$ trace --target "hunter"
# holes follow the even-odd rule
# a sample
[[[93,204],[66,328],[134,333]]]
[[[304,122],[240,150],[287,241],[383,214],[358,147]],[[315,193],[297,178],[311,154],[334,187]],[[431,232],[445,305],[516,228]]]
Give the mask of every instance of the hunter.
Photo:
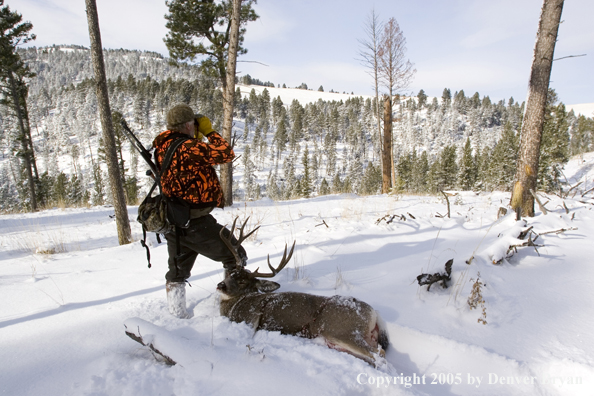
[[[195,114],[189,105],[177,104],[168,111],[166,118],[168,130],[158,134],[153,143],[157,165],[162,163],[167,149],[176,138],[182,137],[188,139],[178,147],[174,154],[170,165],[161,176],[161,182],[163,193],[170,198],[175,197],[190,205],[190,221],[188,227],[165,233],[168,249],[168,271],[165,276],[168,307],[171,314],[180,318],[187,318],[191,317],[186,308],[186,300],[185,283],[191,275],[191,271],[198,255],[203,255],[214,261],[221,262],[226,271],[236,268],[237,263],[234,255],[221,239],[219,233],[224,226],[218,224],[215,218],[210,214],[215,207],[224,208],[224,199],[221,186],[213,166],[230,162],[234,159],[235,155],[230,144],[221,137],[212,127],[210,119],[205,116]],[[242,248],[239,253],[244,265],[247,258],[246,251]]]

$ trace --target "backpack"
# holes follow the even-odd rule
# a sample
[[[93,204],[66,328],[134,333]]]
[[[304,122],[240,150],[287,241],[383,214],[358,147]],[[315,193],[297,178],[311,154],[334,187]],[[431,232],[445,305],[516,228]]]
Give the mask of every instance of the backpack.
[[[165,154],[164,160],[159,172],[155,175],[155,181],[152,187],[143,201],[139,206],[137,221],[142,225],[143,233],[142,246],[147,250],[147,255],[148,267],[151,268],[150,257],[150,251],[146,242],[146,232],[153,232],[157,234],[157,242],[162,243],[158,234],[164,234],[175,230],[177,235],[179,229],[187,228],[191,219],[190,214],[191,205],[184,201],[175,197],[168,197],[162,191],[161,180],[161,176],[170,165],[175,152],[180,145],[191,137],[186,136],[176,136]],[[152,195],[158,185],[160,193],[154,196]],[[158,163],[155,152],[155,162]]]

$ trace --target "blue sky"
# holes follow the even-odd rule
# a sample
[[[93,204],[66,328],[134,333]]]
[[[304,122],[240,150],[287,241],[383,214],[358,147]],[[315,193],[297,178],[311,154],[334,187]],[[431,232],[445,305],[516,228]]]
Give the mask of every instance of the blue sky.
[[[463,89],[468,97],[478,91],[481,96],[489,95],[493,101],[511,97],[520,102],[526,99],[529,74],[542,0],[386,0],[373,2],[349,0],[259,0],[255,8],[261,19],[248,24],[245,45],[249,52],[239,60],[260,62],[265,64],[243,62],[238,64],[238,73],[293,87],[305,82],[309,88],[351,92],[358,94],[372,94],[372,81],[357,58],[360,47],[358,40],[365,38],[363,29],[367,16],[373,7],[383,21],[395,17],[407,39],[407,55],[418,71],[406,94],[416,94],[422,88],[429,96],[441,96],[444,88],[449,88],[453,93]],[[565,104],[594,103],[594,25],[591,18],[594,13],[594,2],[590,0],[566,0],[564,8],[555,57],[588,54],[584,57],[559,60],[554,63],[551,84]],[[163,39],[167,32],[164,19],[167,9],[164,0],[97,0],[104,47],[149,50],[168,55]],[[5,4],[23,14],[24,19],[32,22],[37,39],[32,45],[73,44],[89,46],[84,0],[6,0]]]

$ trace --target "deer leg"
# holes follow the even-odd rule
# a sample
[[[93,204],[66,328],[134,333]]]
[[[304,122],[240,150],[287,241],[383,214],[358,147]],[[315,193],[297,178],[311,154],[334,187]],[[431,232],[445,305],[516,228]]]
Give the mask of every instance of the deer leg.
[[[253,331],[252,338],[254,337],[259,328],[262,316],[264,315],[260,312],[253,317],[249,324],[252,327]]]
[[[375,363],[374,350],[365,342],[363,342],[355,336],[348,339],[341,338],[339,339],[333,336],[328,336],[323,338],[327,346],[332,349],[347,353],[363,360],[373,365]]]

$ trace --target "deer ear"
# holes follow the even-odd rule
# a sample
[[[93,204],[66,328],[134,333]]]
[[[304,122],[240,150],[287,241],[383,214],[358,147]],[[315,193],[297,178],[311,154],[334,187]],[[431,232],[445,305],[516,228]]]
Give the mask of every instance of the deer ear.
[[[264,280],[258,280],[256,287],[260,292],[265,293],[271,292],[276,290],[280,288],[280,284],[277,283],[272,281]]]

